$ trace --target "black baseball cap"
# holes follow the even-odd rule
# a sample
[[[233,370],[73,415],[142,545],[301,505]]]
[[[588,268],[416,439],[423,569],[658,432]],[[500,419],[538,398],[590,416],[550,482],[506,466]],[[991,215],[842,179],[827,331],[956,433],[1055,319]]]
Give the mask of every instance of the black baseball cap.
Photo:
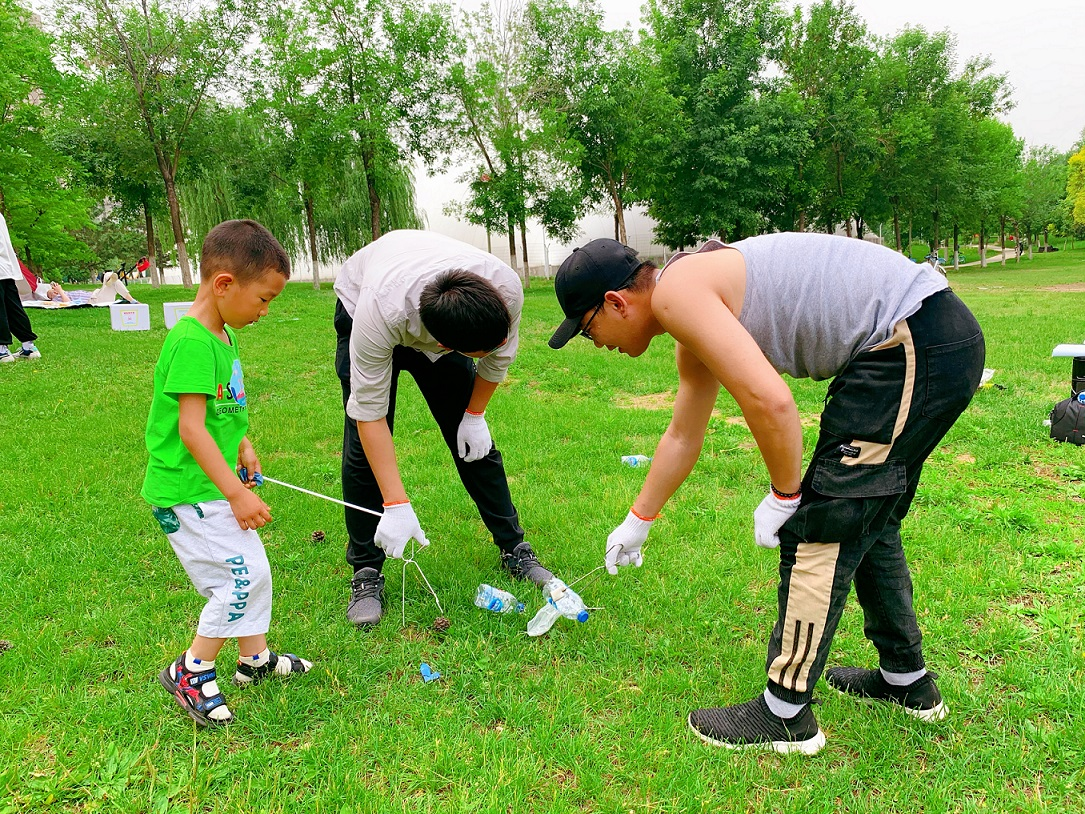
[[[634,273],[642,264],[635,250],[613,239],[596,239],[576,249],[561,265],[555,279],[555,293],[566,318],[558,327],[547,344],[554,349],[562,348],[580,329],[580,321],[586,313],[599,305],[608,291],[619,290],[628,284]]]

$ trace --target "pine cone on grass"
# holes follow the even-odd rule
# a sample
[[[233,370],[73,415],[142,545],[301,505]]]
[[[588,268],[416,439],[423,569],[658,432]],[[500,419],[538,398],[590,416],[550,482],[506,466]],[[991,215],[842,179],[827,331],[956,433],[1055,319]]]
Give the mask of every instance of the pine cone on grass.
[[[436,618],[432,626],[433,630],[438,633],[444,633],[448,631],[451,625],[450,620],[442,616]]]

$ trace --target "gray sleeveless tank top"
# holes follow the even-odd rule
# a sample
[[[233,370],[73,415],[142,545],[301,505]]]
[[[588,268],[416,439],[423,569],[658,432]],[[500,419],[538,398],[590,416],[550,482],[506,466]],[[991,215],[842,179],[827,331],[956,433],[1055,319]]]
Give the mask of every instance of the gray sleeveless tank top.
[[[710,239],[697,253],[732,248],[742,253],[746,268],[746,290],[739,320],[777,371],[796,378],[825,379],[838,375],[856,355],[889,339],[897,322],[916,313],[925,298],[947,287],[947,280],[926,263],[918,264],[890,249],[865,241],[815,233],[780,233],[753,237],[730,244]],[[676,253],[659,273],[660,277],[675,260],[691,253]]]

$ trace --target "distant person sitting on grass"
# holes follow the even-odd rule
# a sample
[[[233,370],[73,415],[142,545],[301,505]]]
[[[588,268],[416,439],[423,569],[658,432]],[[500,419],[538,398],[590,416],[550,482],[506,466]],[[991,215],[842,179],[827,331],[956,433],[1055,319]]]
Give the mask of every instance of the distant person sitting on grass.
[[[312,664],[292,654],[276,654],[268,649],[266,638],[271,616],[273,582],[267,557],[256,530],[272,519],[267,505],[251,490],[262,467],[247,436],[248,404],[235,331],[267,315],[269,303],[282,291],[290,275],[289,258],[268,230],[252,220],[221,222],[207,236],[201,249],[201,284],[193,305],[168,334],[154,372],[154,392],[145,435],[150,458],[141,492],[198,592],[207,598],[192,645],[160,673],[159,681],[198,725],[229,723],[233,718],[216,683],[215,660],[227,638],[237,638],[240,655],[233,682],[248,685],[269,676],[308,672]],[[254,478],[241,482],[234,463]]]
[[[756,544],[780,549],[777,620],[768,640],[767,688],[745,704],[693,710],[687,720],[696,735],[715,745],[814,754],[826,742],[810,706],[852,584],[865,616],[865,632],[879,653],[879,668],[835,667],[825,674],[830,686],[851,696],[896,704],[921,720],[936,721],[947,713],[933,675],[926,670],[900,528],[915,496],[924,462],[970,401],[983,371],[984,341],[980,327],[943,276],[888,249],[860,240],[818,234],[769,234],[726,245],[713,239],[695,253],[677,253],[661,271],[615,240],[593,240],[561,263],[554,289],[566,317],[548,343],[558,349],[579,333],[600,347],[640,357],[654,337],[667,333],[675,340],[679,382],[672,419],[658,445],[647,478],[626,519],[608,536],[604,558],[609,572],[642,563],[642,547],[664,504],[690,474],[703,448],[706,431],[721,385],[736,399],[768,470],[769,489],[752,516]],[[781,375],[831,381],[810,465],[802,475],[803,434],[794,398]]]
[[[67,303],[78,305],[100,305],[112,303],[119,297],[130,303],[138,302],[131,294],[124,283],[117,276],[115,272],[109,271],[105,276],[102,287],[92,292],[83,290],[65,291],[59,283],[54,281],[45,290],[45,297],[52,302]]]

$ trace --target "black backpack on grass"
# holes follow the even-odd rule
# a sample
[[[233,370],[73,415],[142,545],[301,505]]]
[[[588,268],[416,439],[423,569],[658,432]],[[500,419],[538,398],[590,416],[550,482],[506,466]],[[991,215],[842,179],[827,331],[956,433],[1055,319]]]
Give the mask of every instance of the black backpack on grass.
[[[1050,413],[1050,431],[1051,437],[1058,441],[1081,445],[1085,444],[1085,392],[1058,403]]]

